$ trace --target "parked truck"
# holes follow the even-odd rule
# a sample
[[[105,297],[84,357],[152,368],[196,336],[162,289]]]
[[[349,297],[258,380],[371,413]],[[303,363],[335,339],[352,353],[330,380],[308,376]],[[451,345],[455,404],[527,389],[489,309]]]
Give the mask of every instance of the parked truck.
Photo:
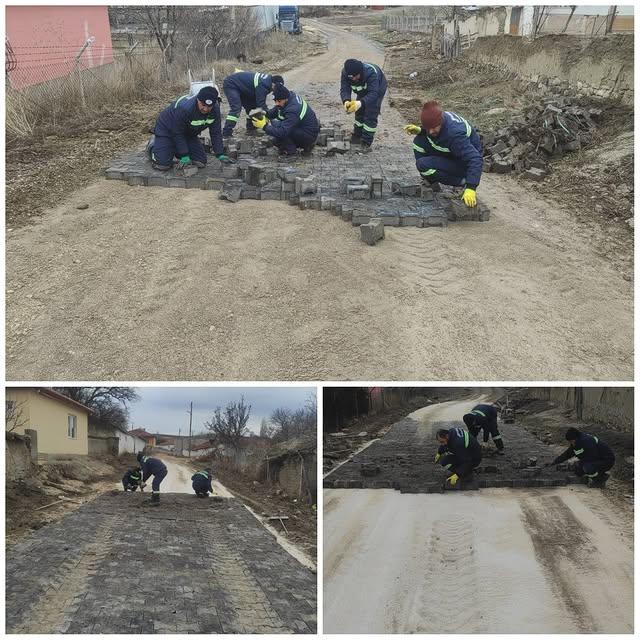
[[[283,31],[292,34],[298,34],[302,33],[302,30],[300,22],[299,10],[297,6],[278,6],[278,28]]]

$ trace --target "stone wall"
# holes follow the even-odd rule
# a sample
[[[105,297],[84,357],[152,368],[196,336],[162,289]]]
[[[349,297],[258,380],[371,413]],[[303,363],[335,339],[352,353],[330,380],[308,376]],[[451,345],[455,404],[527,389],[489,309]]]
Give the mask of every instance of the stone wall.
[[[108,455],[118,455],[119,451],[119,441],[117,437],[89,436],[88,439],[88,447],[90,456],[98,457]]]
[[[285,459],[279,469],[277,477],[278,484],[290,495],[302,497],[306,494],[305,487],[307,483],[313,498],[313,503],[317,502],[317,460],[315,452],[308,452],[303,454],[304,466],[304,481],[302,492],[301,488],[302,462],[297,454],[293,454]]]
[[[626,431],[633,431],[634,415],[634,397],[633,388],[627,387],[564,387],[562,388],[548,388],[532,390],[532,393],[536,396],[575,411],[578,418],[585,422],[609,423]]]
[[[24,436],[10,432],[6,432],[6,481],[14,481],[35,475],[37,471],[37,466],[33,463],[31,444],[31,440],[28,436]],[[35,453],[37,457],[37,449]]]

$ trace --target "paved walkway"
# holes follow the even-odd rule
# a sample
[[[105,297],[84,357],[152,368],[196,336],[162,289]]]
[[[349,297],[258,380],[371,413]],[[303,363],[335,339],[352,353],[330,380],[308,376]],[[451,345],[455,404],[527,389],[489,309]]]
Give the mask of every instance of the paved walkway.
[[[393,425],[388,433],[331,473],[324,480],[324,488],[393,488],[405,493],[438,493],[443,491],[443,483],[447,475],[444,469],[433,461],[438,447],[435,436],[437,430],[464,426],[461,416],[486,398],[480,397],[468,402],[453,401],[426,407],[409,415]],[[497,455],[497,450],[490,438],[483,452],[483,459],[477,470],[475,488],[499,488],[550,487],[582,483],[565,464],[544,469],[540,468],[545,462],[550,462],[557,454],[552,448],[544,444],[517,424],[505,424],[499,421],[499,430],[505,442],[505,455]],[[529,464],[529,458],[536,458],[534,467]],[[478,438],[482,443],[482,432]]]
[[[8,550],[6,560],[6,632],[11,633],[111,633],[130,634],[153,633],[312,633],[316,631],[316,576],[284,551],[237,499],[201,500],[185,494],[163,494],[160,508],[147,505],[148,495],[116,493],[100,497],[58,522],[39,530]]]

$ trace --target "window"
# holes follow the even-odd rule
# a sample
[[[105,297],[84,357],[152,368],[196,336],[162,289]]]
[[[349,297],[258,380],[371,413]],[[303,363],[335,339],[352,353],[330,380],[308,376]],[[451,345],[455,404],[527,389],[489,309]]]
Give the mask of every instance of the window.
[[[77,428],[77,417],[74,415],[68,415],[68,437],[76,440],[77,434],[76,430]]]
[[[14,415],[16,410],[17,402],[13,400],[6,400],[5,416],[8,418]]]

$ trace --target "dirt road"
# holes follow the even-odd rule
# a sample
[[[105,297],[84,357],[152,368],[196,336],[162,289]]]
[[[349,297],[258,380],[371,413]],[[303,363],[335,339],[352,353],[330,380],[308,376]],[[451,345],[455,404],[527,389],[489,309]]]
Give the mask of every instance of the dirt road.
[[[234,205],[217,200],[214,193],[195,190],[132,187],[102,179],[70,195],[68,202],[44,215],[38,225],[7,233],[7,366],[9,379],[452,379],[632,379],[632,287],[593,249],[599,243],[565,213],[540,202],[509,177],[484,176],[480,195],[494,211],[490,223],[455,223],[446,230],[390,229],[384,242],[372,249],[359,242],[357,231],[329,214],[310,214],[276,202],[242,201]],[[286,74],[287,84],[306,93],[324,122],[347,120],[338,107],[338,78],[342,63],[348,56],[383,63],[382,51],[358,35],[317,23],[329,40],[328,51]],[[383,112],[374,156],[384,163],[385,149],[407,147],[407,174],[414,176],[409,142],[399,130],[404,121],[388,106]],[[90,209],[79,211],[76,206],[87,203]]]
[[[409,495],[390,490],[324,490],[324,632],[362,633],[632,633],[633,629],[633,514],[629,511],[617,511],[603,492],[580,486],[556,489],[495,489],[440,495]],[[421,418],[427,432],[430,422],[457,418],[470,404],[453,402],[426,408],[411,415]]]

